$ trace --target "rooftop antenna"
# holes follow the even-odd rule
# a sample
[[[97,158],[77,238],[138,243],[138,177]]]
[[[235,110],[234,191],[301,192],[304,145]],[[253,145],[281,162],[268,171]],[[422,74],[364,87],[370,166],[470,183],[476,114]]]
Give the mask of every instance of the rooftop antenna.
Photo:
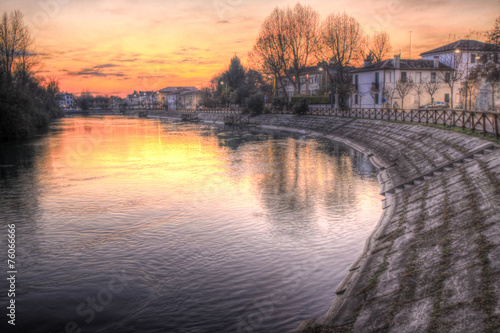
[[[409,59],[411,59],[412,43],[412,38],[411,40],[412,35],[412,31],[410,31],[410,42],[409,55]]]

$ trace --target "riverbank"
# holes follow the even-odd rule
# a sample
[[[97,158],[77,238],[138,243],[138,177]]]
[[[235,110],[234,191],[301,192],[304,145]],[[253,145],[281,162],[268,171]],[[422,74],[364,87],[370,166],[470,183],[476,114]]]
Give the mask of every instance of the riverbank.
[[[296,331],[304,332],[496,332],[500,327],[500,209],[500,151],[498,145],[475,137],[430,127],[370,120],[313,116],[261,115],[245,119],[254,125],[278,129],[293,129],[343,142],[367,154],[380,171],[381,192],[386,198],[383,203],[384,212],[377,226],[367,241],[362,255],[350,268],[345,279],[336,290],[337,297],[325,317],[305,321]],[[199,118],[206,122],[222,122],[222,115],[200,113]],[[178,118],[172,112],[168,117]]]
[[[35,85],[34,87],[14,89],[13,87],[0,87],[0,141],[7,141],[19,139],[25,139],[34,137],[40,129],[45,128],[49,125],[51,121],[64,116],[63,110],[59,106],[55,98],[55,94],[50,87],[46,87]]]

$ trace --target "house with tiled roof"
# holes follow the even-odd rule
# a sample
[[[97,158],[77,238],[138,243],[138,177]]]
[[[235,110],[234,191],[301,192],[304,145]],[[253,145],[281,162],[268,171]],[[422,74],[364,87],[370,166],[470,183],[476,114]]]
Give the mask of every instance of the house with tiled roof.
[[[302,70],[299,78],[300,82],[300,91],[296,92],[294,84],[288,78],[284,78],[282,82],[289,98],[297,95],[306,96],[317,95],[325,84],[326,72],[322,67],[318,66],[308,66]],[[278,93],[282,95],[282,89],[280,84],[277,88]]]
[[[188,109],[186,110],[198,108],[201,105],[202,101],[203,92],[200,90],[195,89],[193,90],[184,90],[180,92],[177,96],[177,106],[181,109]]]
[[[132,94],[128,94],[126,98],[127,103],[134,106],[140,104],[140,96],[138,92],[136,91],[135,90]]]
[[[404,97],[404,106],[403,100],[395,90],[397,80],[405,81],[411,79],[417,85],[422,85],[426,82],[437,82],[440,76],[446,76],[446,73],[451,73],[454,69],[436,59],[428,60],[400,59],[400,55],[396,55],[393,59],[388,59],[374,63],[365,62],[364,66],[351,71],[353,79],[353,93],[350,105],[354,108],[378,108],[395,107],[399,108],[404,107],[405,109],[418,107],[431,102],[431,97],[427,94],[418,94],[414,91]],[[440,86],[433,96],[434,101],[442,101],[447,102],[450,97],[444,88]]]
[[[160,102],[169,110],[176,110],[177,106],[180,101],[179,97],[183,93],[193,91],[197,91],[197,87],[183,87],[180,86],[176,87],[168,87],[158,90],[159,98]]]
[[[460,73],[460,78],[457,89],[454,90],[454,100],[459,101],[461,105],[465,106],[467,100],[469,107],[473,109],[488,110],[491,106],[491,93],[489,84],[483,80],[475,89],[469,89],[469,74],[479,62],[484,62],[489,61],[498,62],[498,58],[500,53],[500,46],[494,44],[481,42],[476,40],[470,40],[462,39],[419,54],[425,60],[431,60],[436,58],[441,62],[453,68]],[[498,97],[500,94],[496,93]],[[500,103],[500,100],[496,102]]]
[[[326,95],[331,92],[332,80],[335,80],[337,73],[335,69],[330,66],[322,66],[320,62],[317,66],[308,66],[302,69],[299,77],[300,83],[300,91],[297,91],[295,86],[291,79],[295,80],[295,76],[293,76],[293,71],[291,71],[291,78],[285,77],[280,81],[276,81],[276,89],[278,96],[282,98],[285,97],[283,91],[283,85],[285,89],[287,97],[290,99],[295,96],[309,96]],[[330,100],[333,105],[335,102],[335,98],[339,97],[339,101],[342,105],[347,98],[350,96],[339,96],[332,93],[330,96]],[[348,72],[356,67],[347,66],[343,69]]]
[[[452,53],[460,53],[465,56],[466,54],[470,62],[473,63],[478,55],[498,53],[500,51],[500,47],[496,45],[488,43],[481,42],[476,40],[466,40],[462,39],[443,46],[421,53],[420,55],[424,60],[427,59],[432,60],[434,56],[439,56],[446,55]],[[449,59],[441,58],[440,56],[440,60],[444,61]],[[454,64],[450,63],[448,65],[452,66]]]
[[[61,108],[71,108],[75,106],[75,99],[74,95],[66,92],[65,93],[61,93],[56,96],[56,100]]]

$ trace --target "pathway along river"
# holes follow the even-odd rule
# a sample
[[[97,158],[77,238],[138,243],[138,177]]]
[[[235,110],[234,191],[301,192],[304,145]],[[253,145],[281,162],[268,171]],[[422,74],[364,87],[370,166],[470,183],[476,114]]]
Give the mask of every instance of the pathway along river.
[[[16,327],[19,332],[152,332],[291,332],[303,319],[324,315],[335,297],[334,290],[346,274],[348,267],[361,253],[365,241],[381,215],[381,205],[376,172],[367,157],[343,145],[312,138],[262,130],[120,117],[81,117],[61,119],[46,133],[29,142],[0,145],[0,199],[2,231],[2,271],[7,272],[7,224],[16,224]],[[3,276],[0,297],[2,313],[0,332],[9,332],[6,314],[8,284]]]

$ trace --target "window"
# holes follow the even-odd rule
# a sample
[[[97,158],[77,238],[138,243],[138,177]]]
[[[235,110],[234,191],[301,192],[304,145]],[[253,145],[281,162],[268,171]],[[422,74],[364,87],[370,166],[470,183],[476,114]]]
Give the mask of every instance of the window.
[[[436,81],[436,74],[435,72],[431,72],[431,82],[435,83]]]
[[[377,89],[378,91],[379,87],[379,72],[376,72],[375,75],[375,89]]]
[[[475,63],[476,54],[471,54],[471,58],[470,62],[473,63]]]
[[[358,76],[356,73],[355,78],[355,84],[354,82],[355,86],[355,90],[358,90]]]
[[[416,77],[417,83],[421,83],[422,81],[422,74],[421,72],[417,72],[416,75]]]
[[[358,98],[358,94],[355,94],[355,104],[359,104]]]
[[[374,96],[374,100],[375,104],[379,104],[379,94],[375,94]]]
[[[448,93],[446,93],[444,99],[445,99],[445,103],[449,103],[450,101],[450,94]]]
[[[406,82],[407,80],[407,72],[401,72],[401,80],[402,82]]]

